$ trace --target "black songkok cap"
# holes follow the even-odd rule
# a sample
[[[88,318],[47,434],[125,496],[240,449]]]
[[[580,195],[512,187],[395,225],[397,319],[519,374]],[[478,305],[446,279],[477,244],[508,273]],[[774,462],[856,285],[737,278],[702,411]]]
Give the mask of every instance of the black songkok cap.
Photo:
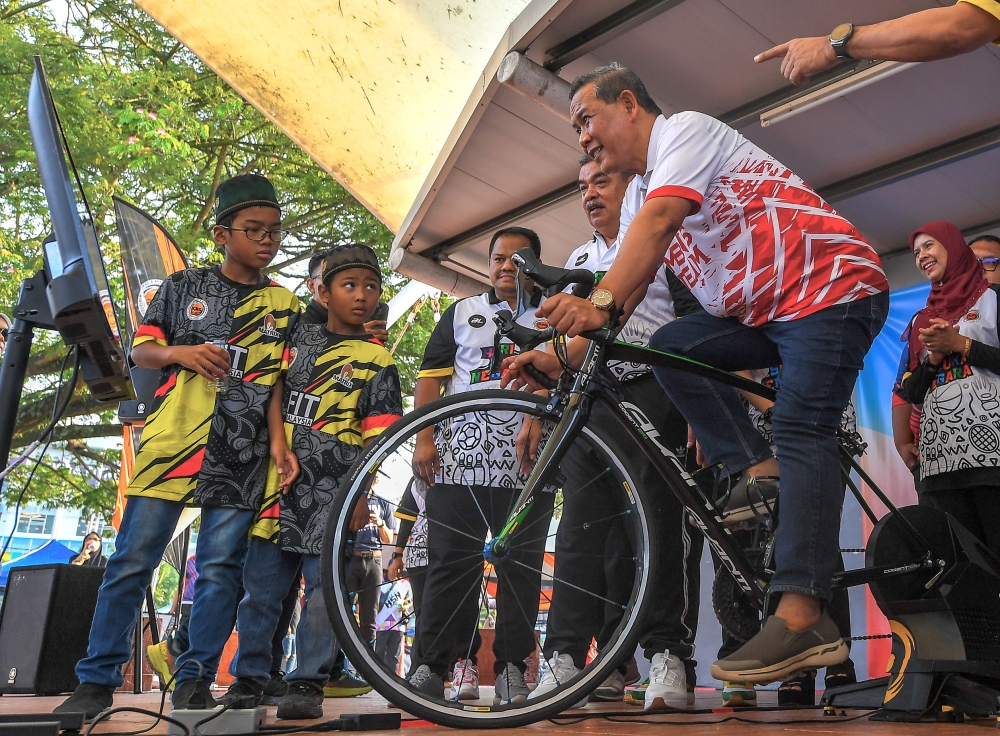
[[[381,285],[382,277],[379,261],[373,249],[365,245],[341,245],[332,248],[326,257],[322,277],[323,285],[328,285],[331,278],[337,273],[344,270],[354,268],[364,268],[370,270],[378,276]]]
[[[227,217],[245,208],[256,206],[270,206],[280,210],[273,185],[266,177],[256,174],[242,174],[221,182],[217,188],[215,202],[216,224]]]

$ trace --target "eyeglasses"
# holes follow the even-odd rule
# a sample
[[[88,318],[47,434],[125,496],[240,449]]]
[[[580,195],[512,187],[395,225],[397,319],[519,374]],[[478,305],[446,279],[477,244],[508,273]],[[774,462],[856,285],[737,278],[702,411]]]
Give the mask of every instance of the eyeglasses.
[[[278,229],[268,230],[261,228],[236,228],[223,226],[226,230],[244,232],[248,239],[255,242],[262,242],[267,235],[270,235],[271,240],[276,243],[279,243],[290,234],[290,231]]]
[[[997,257],[986,257],[979,260],[983,267],[984,271],[991,272],[996,270],[1000,261]]]

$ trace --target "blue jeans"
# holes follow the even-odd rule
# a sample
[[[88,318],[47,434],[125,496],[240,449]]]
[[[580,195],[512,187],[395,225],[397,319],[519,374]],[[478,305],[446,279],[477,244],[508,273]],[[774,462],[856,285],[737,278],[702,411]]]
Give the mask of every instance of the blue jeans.
[[[780,388],[772,414],[773,437],[781,474],[780,521],[775,543],[776,570],[769,590],[795,592],[830,600],[832,579],[839,559],[839,530],[845,488],[840,467],[837,432],[866,354],[885,321],[888,310],[888,292],[844,304],[832,306],[798,319],[748,328],[734,318],[720,318],[699,311],[661,327],[651,338],[650,348],[680,354],[726,370],[760,369],[781,365]],[[669,397],[693,428],[709,464],[724,464],[730,474],[737,475],[772,455],[769,445],[753,426],[736,389],[685,372],[658,368],[653,371]]]
[[[235,675],[255,680],[263,686],[268,682],[272,661],[272,641],[282,610],[282,602],[294,580],[298,579],[300,569],[306,580],[306,603],[295,632],[297,668],[286,675],[285,680],[309,680],[322,687],[328,680],[338,653],[338,647],[325,605],[320,577],[320,556],[285,551],[277,544],[253,537],[249,543],[244,580],[246,594],[240,603],[237,617],[240,640],[240,649]]]
[[[121,666],[131,658],[134,627],[145,593],[184,507],[183,503],[133,495],[129,498],[116,543],[116,550],[109,560],[99,595],[90,634],[87,657],[77,664],[76,673],[81,683],[92,683],[114,688],[120,687],[123,681]],[[241,578],[248,531],[253,518],[253,511],[206,507],[202,511],[196,563],[199,576],[195,584],[190,626],[190,647],[177,660],[176,683],[197,677],[211,682],[214,678],[222,652],[231,632],[231,613],[237,604],[237,593]]]

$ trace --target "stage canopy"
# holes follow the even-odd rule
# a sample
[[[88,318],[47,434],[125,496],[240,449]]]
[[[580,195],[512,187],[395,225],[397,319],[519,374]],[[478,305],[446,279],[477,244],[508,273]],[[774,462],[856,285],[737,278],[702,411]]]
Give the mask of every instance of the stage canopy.
[[[77,553],[56,540],[49,540],[40,547],[5,564],[0,572],[0,587],[5,587],[11,568],[26,566],[52,564],[66,564]]]
[[[284,131],[395,233],[414,201],[472,89],[485,87],[482,71],[499,40],[528,0],[312,0],[303,4],[277,0],[217,0],[209,5],[199,0],[135,0],[146,11]]]
[[[964,56],[895,70],[852,61],[815,78],[809,88],[792,87],[779,73],[779,61],[754,65],[752,56],[790,38],[828,34],[839,23],[869,24],[930,7],[953,4],[954,0],[845,0],[823,3],[786,0],[533,0],[517,19],[482,73],[485,84],[475,88],[395,240],[394,262],[415,278],[431,262],[486,282],[486,246],[492,232],[505,225],[524,225],[540,232],[544,261],[561,265],[570,251],[591,237],[576,188],[578,144],[568,121],[552,111],[559,99],[524,95],[496,80],[504,55],[513,50],[565,81],[613,60],[636,70],[666,114],[693,109],[721,118],[793,169],[862,230],[885,259],[894,289],[920,280],[906,247],[911,229],[930,219],[951,219],[971,235],[1000,228],[1000,111],[996,93],[1000,72],[1000,48],[989,46]],[[771,117],[791,102],[795,114],[762,127],[761,114]],[[804,97],[821,91],[828,99],[806,110]],[[876,80],[863,87],[860,82],[874,73]]]

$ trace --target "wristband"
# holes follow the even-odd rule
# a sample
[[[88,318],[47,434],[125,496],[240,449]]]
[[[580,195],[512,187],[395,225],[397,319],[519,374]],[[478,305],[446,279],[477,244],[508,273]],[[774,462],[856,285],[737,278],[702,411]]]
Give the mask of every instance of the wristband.
[[[970,337],[965,338],[966,342],[965,347],[963,354],[963,357],[967,358],[971,349],[972,341]]]
[[[392,559],[402,558],[404,556],[403,553],[394,551],[392,554]]]

